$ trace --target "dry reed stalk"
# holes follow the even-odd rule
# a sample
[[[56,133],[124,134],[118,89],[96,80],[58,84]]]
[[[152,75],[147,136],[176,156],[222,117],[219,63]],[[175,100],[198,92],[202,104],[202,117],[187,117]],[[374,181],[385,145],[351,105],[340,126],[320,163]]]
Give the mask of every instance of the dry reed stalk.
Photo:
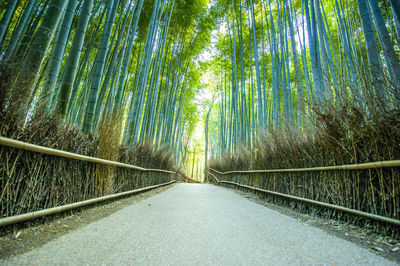
[[[120,144],[119,140],[121,129],[120,119],[112,119],[107,115],[102,121],[100,128],[99,135],[99,142],[97,150],[96,157],[108,160],[115,161],[119,161],[118,154],[119,156]],[[96,175],[100,192],[101,195],[112,194],[116,191],[115,184],[115,176],[116,168],[113,166],[102,165],[98,164],[96,168]]]

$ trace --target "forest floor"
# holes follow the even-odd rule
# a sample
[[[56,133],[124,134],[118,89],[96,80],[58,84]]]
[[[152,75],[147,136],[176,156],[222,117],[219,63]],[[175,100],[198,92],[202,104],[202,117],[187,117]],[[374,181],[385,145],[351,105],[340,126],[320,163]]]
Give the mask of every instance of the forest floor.
[[[88,264],[194,264],[198,265],[213,264],[295,264],[361,264],[384,265],[394,264],[395,257],[387,256],[385,244],[386,240],[365,232],[364,242],[372,242],[372,248],[365,243],[353,239],[355,235],[364,233],[343,225],[338,225],[332,222],[296,214],[287,209],[270,205],[257,198],[254,194],[239,192],[211,185],[189,184],[179,184],[163,188],[84,211],[71,217],[65,217],[42,226],[38,225],[21,231],[16,230],[12,235],[4,235],[0,242],[3,248],[13,242],[15,246],[22,246],[19,252],[12,254],[4,248],[0,264]],[[392,243],[393,248],[399,244]],[[385,260],[381,255],[390,258]]]

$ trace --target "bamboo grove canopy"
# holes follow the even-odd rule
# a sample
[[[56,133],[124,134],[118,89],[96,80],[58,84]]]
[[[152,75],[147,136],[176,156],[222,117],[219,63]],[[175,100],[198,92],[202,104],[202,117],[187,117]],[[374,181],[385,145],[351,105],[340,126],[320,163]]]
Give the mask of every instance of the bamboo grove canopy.
[[[341,106],[352,106],[371,117],[398,109],[400,105],[400,65],[399,61],[400,47],[400,2],[396,0],[254,0],[243,1],[229,0],[215,2],[212,8],[227,15],[219,18],[217,24],[222,29],[217,36],[215,46],[215,55],[211,62],[210,75],[214,77],[214,94],[205,115],[206,157],[219,158],[225,154],[237,154],[241,147],[249,147],[254,150],[261,141],[262,135],[270,128],[294,127],[313,136],[312,130],[315,123],[315,107],[331,106],[339,110]]]
[[[200,118],[199,109],[193,99],[203,86],[202,73],[211,72],[214,81],[212,89],[216,103],[210,103],[207,115],[206,139],[212,139],[211,153],[215,155],[236,150],[242,144],[251,146],[259,141],[260,132],[270,126],[278,127],[284,124],[292,124],[305,130],[313,116],[313,105],[329,103],[338,106],[350,100],[371,113],[378,108],[384,109],[399,105],[399,90],[391,89],[400,87],[399,45],[400,41],[400,3],[396,0],[225,0],[218,1],[188,0],[0,0],[0,12],[1,108],[17,113],[21,123],[27,123],[31,117],[42,112],[53,114],[65,122],[75,124],[84,132],[92,134],[98,132],[104,120],[113,120],[120,124],[122,143],[128,147],[139,141],[149,140],[157,147],[167,144],[174,151],[177,161],[185,161],[187,145]],[[199,55],[212,48],[214,57],[200,61]]]
[[[80,126],[85,133],[97,133],[104,120],[114,120],[120,123],[122,143],[130,147],[137,141],[150,140],[157,148],[166,143],[173,149],[178,161],[183,144],[190,135],[196,122],[196,107],[191,101],[195,94],[201,68],[194,63],[194,58],[209,42],[210,31],[215,27],[207,8],[207,3],[202,1],[160,0],[151,1],[145,0],[134,1],[128,0],[69,0],[12,0],[0,2],[0,26],[2,83],[1,108],[19,113],[18,119],[24,123],[41,110],[59,117],[64,121]]]

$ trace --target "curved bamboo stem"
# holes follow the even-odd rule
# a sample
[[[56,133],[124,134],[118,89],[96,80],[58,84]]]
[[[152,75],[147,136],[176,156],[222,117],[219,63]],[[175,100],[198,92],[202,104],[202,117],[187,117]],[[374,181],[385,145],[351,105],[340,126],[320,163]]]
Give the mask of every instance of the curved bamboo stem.
[[[220,181],[216,176],[209,172],[207,173],[214,178],[219,184],[220,182]]]

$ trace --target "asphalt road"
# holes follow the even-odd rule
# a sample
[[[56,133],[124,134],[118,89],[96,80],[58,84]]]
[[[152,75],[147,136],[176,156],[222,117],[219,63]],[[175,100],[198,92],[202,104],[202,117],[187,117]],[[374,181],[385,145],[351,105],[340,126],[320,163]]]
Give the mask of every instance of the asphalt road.
[[[349,242],[330,235],[319,229],[250,201],[236,193],[229,190],[211,185],[197,184],[178,184],[170,189],[125,208],[107,217],[48,243],[41,247],[7,261],[0,261],[0,264],[52,265],[57,264],[80,265],[130,265],[134,264],[147,265],[286,265],[290,264],[365,265],[388,265],[395,264]]]

